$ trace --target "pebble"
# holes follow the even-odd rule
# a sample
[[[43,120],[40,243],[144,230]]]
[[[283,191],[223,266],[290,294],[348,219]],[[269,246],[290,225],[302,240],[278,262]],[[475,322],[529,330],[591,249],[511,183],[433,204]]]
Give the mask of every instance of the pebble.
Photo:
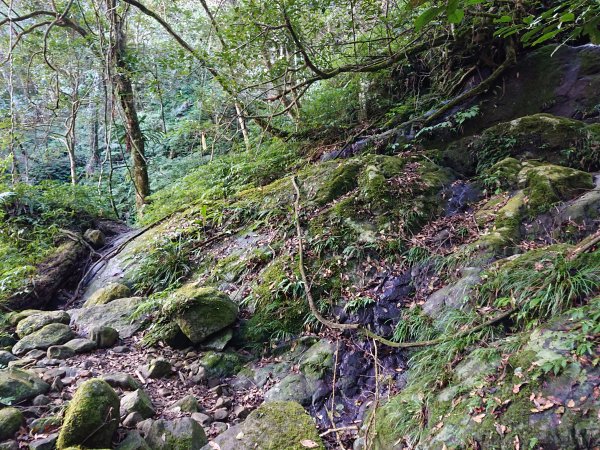
[[[212,420],[210,416],[206,414],[198,412],[196,412],[191,414],[191,418],[198,423],[203,427],[207,427],[211,422]]]
[[[47,405],[51,403],[51,399],[47,396],[43,395],[38,395],[33,399],[32,404],[35,406],[43,406]]]
[[[229,411],[225,408],[218,408],[220,409],[216,409],[213,413],[213,417],[216,422],[226,420],[229,415]]]
[[[250,413],[251,409],[243,405],[238,405],[233,409],[233,413],[234,417],[244,420]]]
[[[144,420],[142,416],[139,412],[133,412],[129,413],[122,422],[124,427],[130,428],[134,428],[138,425],[137,424]]]
[[[211,430],[215,432],[216,434],[220,434],[227,430],[228,429],[228,425],[226,423],[222,422],[213,422],[211,426]]]
[[[128,353],[132,350],[128,347],[126,346],[115,346],[112,350],[113,353],[121,354],[124,353]]]
[[[223,408],[227,408],[231,407],[232,403],[232,399],[231,398],[223,397],[219,397],[216,402],[214,406],[214,409]]]
[[[58,434],[54,433],[43,439],[36,440],[29,443],[29,450],[55,450],[56,442],[58,438]]]

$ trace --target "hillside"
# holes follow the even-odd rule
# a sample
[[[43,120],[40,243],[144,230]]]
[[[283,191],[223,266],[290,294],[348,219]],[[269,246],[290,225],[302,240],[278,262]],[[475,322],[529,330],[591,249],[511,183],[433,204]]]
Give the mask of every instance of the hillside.
[[[461,73],[467,81],[448,101],[439,98],[438,73],[430,72],[422,88],[430,99],[415,108],[412,97],[372,115],[373,119],[297,130],[294,135],[271,135],[248,148],[235,147],[190,165],[182,176],[167,168],[159,189],[142,197],[136,186],[131,197],[137,204],[137,221],[122,222],[114,214],[125,205],[96,195],[90,186],[18,184],[0,195],[3,210],[0,276],[0,449],[300,450],[305,449],[592,449],[600,447],[600,48],[583,40],[565,44],[548,39],[543,46],[504,49],[494,67],[464,73],[474,49],[465,50]],[[379,87],[411,76],[385,73]],[[327,98],[314,106],[326,110]]]

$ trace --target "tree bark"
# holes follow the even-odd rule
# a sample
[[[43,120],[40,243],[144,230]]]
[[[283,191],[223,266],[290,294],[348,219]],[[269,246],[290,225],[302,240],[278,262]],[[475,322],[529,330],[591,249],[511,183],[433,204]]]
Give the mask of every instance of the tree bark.
[[[126,148],[132,157],[133,171],[132,175],[136,194],[136,206],[139,212],[146,203],[150,192],[150,186],[145,155],[145,146],[143,134],[141,130],[134,97],[129,65],[126,59],[125,35],[123,28],[123,19],[118,13],[115,0],[106,0],[111,30],[112,45],[110,51],[111,67],[112,71],[111,78],[114,90],[117,96],[124,114],[124,122],[126,134]]]

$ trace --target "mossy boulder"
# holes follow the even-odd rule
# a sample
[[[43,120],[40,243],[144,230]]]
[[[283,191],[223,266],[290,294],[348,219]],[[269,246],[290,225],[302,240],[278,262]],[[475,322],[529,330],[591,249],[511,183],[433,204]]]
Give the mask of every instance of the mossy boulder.
[[[125,339],[132,336],[141,327],[142,317],[132,321],[132,315],[142,301],[142,297],[133,297],[129,298],[122,298],[114,300],[106,304],[71,310],[69,312],[72,318],[72,321],[78,329],[80,333],[86,333],[93,327],[107,326],[113,328],[118,331],[120,338]]]
[[[169,421],[161,419],[152,422],[146,434],[145,439],[149,446],[154,450],[200,450],[208,441],[205,433],[202,427],[196,422],[189,417],[185,417]]]
[[[210,287],[198,287],[189,285],[181,288],[170,295],[165,308],[166,315],[171,317],[185,335],[192,343],[197,344],[201,342],[211,335],[229,326],[235,322],[238,312],[238,307],[226,294]]]
[[[27,316],[18,322],[16,329],[18,336],[22,338],[40,329],[46,325],[53,323],[60,323],[69,325],[70,317],[68,313],[64,311],[45,311],[43,312],[35,313]]]
[[[147,394],[141,389],[136,390],[127,394],[121,399],[120,408],[121,416],[125,416],[130,413],[135,412],[139,413],[142,418],[146,419],[155,415],[155,411],[151,401]]]
[[[129,297],[131,296],[131,291],[128,286],[120,283],[109,283],[108,285],[98,290],[91,295],[86,301],[83,306],[83,308],[98,305],[102,305],[110,302],[117,299]]]
[[[358,183],[358,176],[363,166],[357,160],[351,160],[340,163],[338,167],[332,172],[316,193],[315,200],[317,203],[323,205],[343,195],[357,187]]]
[[[12,352],[16,355],[22,355],[33,349],[47,350],[51,346],[63,344],[72,339],[73,333],[68,325],[60,323],[51,323],[36,331],[24,337],[13,346]]]
[[[16,433],[24,422],[23,414],[19,410],[15,408],[10,407],[0,409],[0,441],[13,438]]]
[[[217,352],[209,351],[199,361],[200,366],[204,369],[205,378],[222,378],[231,376],[241,369],[245,361],[238,353],[232,352]]]
[[[119,423],[119,409],[120,405],[119,398],[113,389],[105,381],[98,379],[92,379],[83,383],[77,390],[66,411],[64,420],[57,443],[57,449],[62,450],[68,447],[80,445],[90,448],[110,448]]]
[[[44,394],[49,391],[50,386],[41,380],[36,374],[23,370],[15,368],[11,368],[6,370],[0,370],[0,404],[17,404],[33,398],[40,394]]]
[[[299,403],[285,401],[283,402],[270,402],[262,405],[250,414],[244,422],[231,428],[214,439],[214,443],[222,450],[252,450],[256,449],[267,450],[304,450],[308,448],[325,450],[325,448],[317,431],[314,421],[305,411]],[[209,445],[202,450],[209,450],[214,447]]]

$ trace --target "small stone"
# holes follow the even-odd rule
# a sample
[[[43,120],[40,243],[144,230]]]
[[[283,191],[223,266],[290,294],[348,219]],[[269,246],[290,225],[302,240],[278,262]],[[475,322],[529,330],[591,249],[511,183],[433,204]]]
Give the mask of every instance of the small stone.
[[[22,338],[38,330],[51,323],[59,323],[68,325],[70,321],[70,317],[68,313],[64,311],[43,311],[29,316],[18,322],[16,329],[17,335]]]
[[[125,390],[135,390],[140,388],[139,383],[129,374],[121,372],[115,372],[117,373],[106,374],[101,378],[113,387],[117,387],[121,388]]]
[[[73,333],[68,325],[61,323],[51,323],[36,331],[25,336],[13,346],[12,353],[18,356],[23,355],[31,350],[36,349],[44,350],[53,345],[60,345],[72,339]]]
[[[144,418],[139,412],[135,411],[130,413],[125,417],[125,418],[122,423],[124,427],[131,428],[135,428]]]
[[[56,346],[52,346],[48,348],[47,353],[47,357],[50,358],[63,360],[75,356],[75,351],[69,347],[64,345],[58,345]]]
[[[212,418],[208,415],[203,413],[197,412],[193,412],[190,417],[197,422],[203,427],[205,427],[209,426],[212,420]]]
[[[137,412],[145,419],[153,416],[155,412],[151,401],[147,394],[141,389],[137,389],[137,390],[126,395],[120,400],[120,406],[121,416],[125,416],[132,412]]]
[[[112,347],[117,341],[119,337],[119,334],[117,330],[111,327],[107,326],[99,326],[90,328],[88,335],[89,339],[95,342],[99,348],[105,348]]]
[[[220,434],[224,432],[228,429],[228,425],[226,423],[220,422],[213,422],[211,426],[211,430],[214,431],[215,434]]]
[[[213,413],[213,417],[215,421],[222,421],[226,420],[229,415],[229,411],[225,408],[218,408],[220,409],[216,409]]]
[[[62,418],[57,416],[51,416],[47,417],[44,417],[33,420],[29,425],[30,432],[33,434],[46,434],[56,430],[60,427],[62,422]]]
[[[63,381],[59,378],[57,378],[52,382],[51,387],[51,389],[49,389],[53,392],[60,392],[64,389],[64,385]]]
[[[214,406],[214,409],[224,408],[228,408],[231,407],[232,403],[232,399],[231,398],[223,397],[219,397],[216,402]]]
[[[97,345],[95,341],[89,339],[81,338],[77,338],[69,341],[64,344],[64,346],[71,348],[76,354],[87,353],[92,351],[96,349]]]
[[[74,383],[75,382],[75,378],[73,377],[66,377],[61,380],[64,385],[70,385]]]
[[[46,357],[47,353],[41,350],[35,349],[33,349],[25,354],[22,359],[34,360],[38,360],[42,358]]]
[[[14,361],[16,361],[18,358],[11,353],[7,351],[0,351],[0,368],[4,368],[8,367],[9,362]]]
[[[147,444],[154,450],[171,450],[175,449],[200,450],[208,441],[204,431],[200,425],[189,417],[185,417],[169,421],[162,419],[152,422],[145,437]]]
[[[116,448],[118,450],[151,450],[150,448],[141,435],[139,431],[133,430],[128,433],[125,438]]]
[[[94,362],[90,361],[91,360],[87,360],[83,362],[82,366],[86,369],[90,369],[94,367]]]
[[[171,407],[172,411],[176,409],[183,412],[194,413],[199,411],[199,405],[197,399],[192,395],[188,395],[175,402]]]
[[[84,234],[84,239],[97,250],[105,245],[105,237],[103,233],[99,230],[95,229],[87,229]]]
[[[47,405],[51,403],[51,399],[47,396],[42,394],[40,394],[33,399],[32,404],[35,406],[43,406]]]
[[[14,438],[14,436],[20,428],[24,421],[23,415],[18,409],[11,407],[0,409],[0,441]]]
[[[243,405],[236,405],[234,409],[233,408],[233,413],[234,417],[244,420],[250,413],[252,411],[247,407]]]
[[[171,374],[171,364],[167,361],[163,359],[154,359],[149,365],[147,370],[147,374],[149,378],[162,378]]]
[[[129,347],[125,346],[116,346],[112,349],[113,353],[119,354],[132,352],[131,351],[131,349]]]
[[[55,433],[50,435],[43,439],[36,440],[29,443],[29,450],[53,450],[56,448],[56,444],[59,434]]]

